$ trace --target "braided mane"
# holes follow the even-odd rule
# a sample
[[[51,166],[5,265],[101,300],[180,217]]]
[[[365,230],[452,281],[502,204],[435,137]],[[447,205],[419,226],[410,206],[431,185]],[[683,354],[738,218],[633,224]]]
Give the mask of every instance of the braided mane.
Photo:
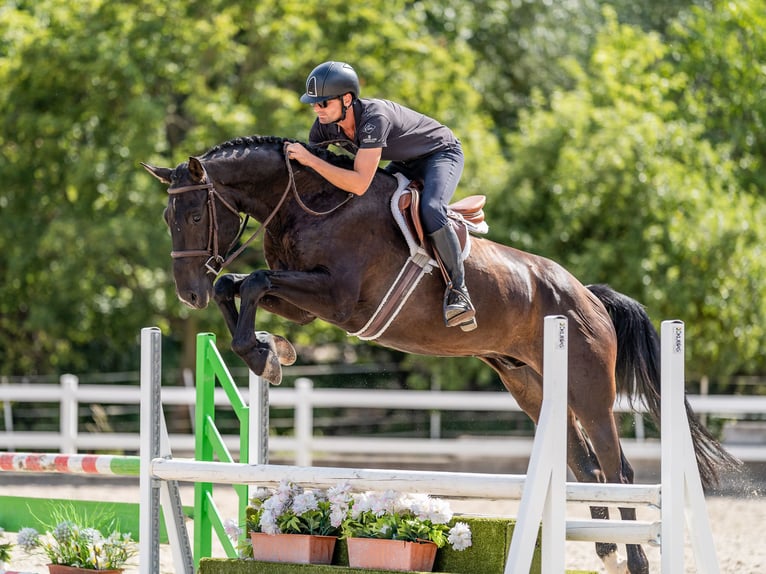
[[[249,136],[238,137],[215,146],[203,154],[200,159],[214,159],[229,152],[239,150],[244,150],[264,144],[277,144],[281,147],[286,143],[291,143],[298,142],[299,140],[274,136],[260,136],[255,135]],[[304,144],[313,154],[327,161],[336,165],[347,165],[354,161],[346,155],[337,154],[325,148],[303,142],[299,142]]]

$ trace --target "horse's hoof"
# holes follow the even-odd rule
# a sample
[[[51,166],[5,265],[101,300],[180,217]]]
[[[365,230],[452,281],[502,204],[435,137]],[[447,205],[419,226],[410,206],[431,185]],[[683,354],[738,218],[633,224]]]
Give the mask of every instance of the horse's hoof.
[[[265,366],[260,376],[272,385],[277,386],[281,384],[282,380],[282,370],[280,361],[276,354],[269,352]]]
[[[297,354],[292,344],[285,338],[277,335],[273,335],[266,331],[255,331],[255,338],[259,347],[263,348],[267,348],[276,355],[277,355],[281,364],[287,366],[291,365],[297,360]]]
[[[297,358],[297,354],[293,345],[286,339],[278,335],[273,335],[273,342],[275,351],[279,359],[280,365],[288,366],[294,364]]]
[[[602,557],[605,569],[608,574],[628,574],[628,564],[626,560],[622,560],[617,552],[614,552]]]
[[[282,370],[279,358],[276,353],[271,349],[272,345],[264,346],[261,341],[261,346],[254,347],[243,353],[234,347],[235,352],[240,356],[251,371],[264,379],[273,385],[280,385],[282,378]]]

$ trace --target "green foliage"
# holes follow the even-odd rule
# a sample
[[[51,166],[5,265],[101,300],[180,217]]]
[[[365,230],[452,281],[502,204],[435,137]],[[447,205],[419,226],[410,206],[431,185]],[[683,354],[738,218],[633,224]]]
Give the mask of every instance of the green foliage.
[[[320,490],[305,490],[284,479],[276,490],[262,489],[252,497],[248,509],[247,532],[262,532],[268,534],[301,534],[331,536],[340,536],[343,518],[348,508],[348,486],[344,485],[324,491]]]
[[[735,164],[735,175],[743,190],[763,197],[766,186],[766,171],[763,166],[766,152],[766,102],[762,96],[766,88],[766,75],[763,68],[766,57],[766,38],[762,32],[766,27],[766,3],[762,0],[750,0],[742,2],[715,2],[709,9],[697,8],[684,13],[674,24],[670,37],[673,63],[679,73],[690,79],[682,100],[684,114],[695,118],[705,126],[705,138],[726,148]]]
[[[467,80],[474,60],[466,44],[448,44],[419,27],[419,17],[402,1],[350,9],[340,2],[268,1],[250,4],[215,1],[165,5],[147,2],[42,0],[9,4],[0,11],[2,46],[0,61],[0,138],[5,160],[1,165],[0,213],[4,226],[0,247],[0,366],[3,372],[29,375],[49,372],[130,369],[137,363],[136,335],[142,326],[157,325],[188,346],[196,330],[226,331],[216,308],[193,313],[181,306],[174,295],[168,255],[170,244],[161,216],[165,199],[161,188],[138,167],[138,161],[173,165],[222,141],[251,132],[304,138],[313,119],[310,108],[298,103],[306,75],[319,60],[332,58],[352,60],[362,76],[364,94],[401,100],[454,126],[470,152],[466,192],[488,187],[499,179],[501,164],[480,174],[482,150],[496,156],[498,142],[484,135],[490,125],[479,109],[479,94]],[[262,312],[258,326],[314,342],[345,340],[345,333],[318,322],[302,329]],[[236,272],[264,265],[256,251],[233,267]],[[398,62],[391,69],[380,62]]]
[[[703,122],[684,113],[675,95],[687,91],[689,77],[677,73],[667,47],[657,35],[619,24],[613,12],[605,11],[606,26],[599,35],[587,68],[572,66],[573,75],[579,79],[574,89],[537,99],[534,106],[522,115],[519,131],[509,137],[514,160],[508,186],[519,190],[513,212],[499,216],[520,221],[504,240],[561,261],[586,282],[607,282],[645,303],[656,318],[678,318],[687,322],[694,374],[724,374],[753,368],[757,353],[753,344],[763,336],[764,295],[762,286],[763,266],[758,262],[765,236],[757,222],[763,215],[763,205],[744,194],[728,147],[708,140]],[[750,309],[746,316],[736,310]]]
[[[458,551],[464,550],[472,545],[471,529],[465,522],[457,522],[451,528],[449,524],[453,515],[447,503],[443,500],[422,495],[410,495],[392,491],[355,494],[342,528],[344,538],[370,538],[407,541],[407,542],[430,541],[440,548],[448,544]]]
[[[5,536],[4,528],[0,528],[0,563],[6,563],[10,562],[11,557],[12,549],[14,545],[12,542],[8,542],[2,541]]]
[[[449,528],[445,525],[434,525],[427,521],[419,520],[413,516],[394,514],[385,514],[381,516],[376,516],[370,510],[360,515],[357,520],[348,520],[344,525],[345,537],[374,538],[384,538],[415,542],[419,540],[429,540],[441,547],[447,542],[445,533]]]
[[[196,331],[226,332],[216,308],[194,312],[180,305],[173,291],[168,237],[161,219],[165,192],[137,166],[139,161],[171,166],[233,137],[257,133],[305,138],[314,115],[298,101],[307,73],[327,58],[350,61],[361,75],[363,95],[399,100],[450,125],[464,144],[467,162],[459,194],[486,193],[492,238],[560,260],[585,282],[605,281],[645,303],[654,319],[679,318],[687,321],[693,374],[761,373],[765,366],[760,351],[766,307],[764,257],[765,121],[766,6],[764,0],[636,2],[499,0],[375,1],[360,6],[339,1],[190,2],[18,0],[0,7],[0,179],[0,373],[24,375],[134,369],[138,361],[137,333],[143,326],[158,325],[170,336],[166,362],[191,364]],[[407,357],[354,341],[359,360],[406,360],[415,387],[481,388],[496,384],[491,371],[476,361]],[[279,332],[304,347],[348,343],[344,332],[317,321],[301,328],[261,311],[257,328]],[[242,272],[265,265],[256,245],[231,270]]]
[[[27,553],[43,552],[51,564],[79,567],[96,570],[121,569],[136,553],[136,547],[129,534],[123,534],[117,531],[115,521],[100,513],[93,514],[81,513],[71,504],[60,507],[54,523],[42,537],[32,528],[23,528],[18,535],[18,544]]]

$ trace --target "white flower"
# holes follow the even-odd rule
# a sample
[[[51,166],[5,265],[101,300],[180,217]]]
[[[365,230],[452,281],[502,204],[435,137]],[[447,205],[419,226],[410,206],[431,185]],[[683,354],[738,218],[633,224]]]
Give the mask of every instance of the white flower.
[[[279,513],[275,513],[269,509],[265,509],[262,514],[259,523],[262,532],[269,534],[277,534],[282,533],[276,521],[278,514]]]
[[[242,531],[238,525],[237,521],[233,519],[229,518],[223,522],[223,527],[226,534],[232,541],[237,541],[242,534]]]
[[[264,513],[271,513],[277,516],[283,513],[289,503],[289,498],[285,499],[280,495],[275,494],[275,495],[265,501],[262,506]]]
[[[353,503],[351,515],[352,519],[358,519],[361,514],[370,510],[372,507],[371,502],[372,504],[370,493],[358,493],[353,496]]]
[[[283,479],[278,486],[275,493],[276,497],[286,502],[287,502],[295,496],[303,492],[303,488],[294,484],[286,479]]]
[[[456,522],[454,526],[450,530],[448,536],[448,541],[456,551],[461,551],[471,546],[472,546],[472,538],[470,528],[465,522]]]
[[[411,505],[412,510],[419,519],[431,521],[434,524],[446,524],[452,519],[453,515],[448,502],[442,499],[435,499],[427,496],[423,498],[416,498]]]
[[[350,493],[351,487],[350,483],[344,482],[328,489],[327,494],[328,500],[333,504],[341,505],[345,503],[346,504],[350,501],[351,497]]]
[[[387,513],[396,513],[404,506],[401,504],[402,496],[394,490],[388,490],[382,493],[374,493],[370,494],[370,509],[376,516],[380,517]]]
[[[308,511],[318,509],[318,503],[316,497],[313,492],[307,491],[296,496],[293,500],[292,507],[293,511],[296,515],[300,515]]]
[[[86,541],[93,543],[99,542],[104,538],[100,531],[94,528],[87,528],[83,528],[81,532]],[[73,531],[76,535],[77,529],[76,525],[72,525],[73,527]]]
[[[55,540],[62,543],[65,543],[71,539],[73,535],[74,530],[76,529],[76,525],[70,521],[63,521],[56,526],[52,532],[52,535]]]
[[[348,508],[347,505],[345,508],[339,507],[333,507],[330,516],[330,522],[333,527],[339,528],[343,522],[347,514]]]
[[[38,546],[40,542],[38,531],[30,527],[25,527],[20,530],[17,535],[17,543],[24,551],[29,552]]]
[[[272,492],[268,489],[264,488],[258,488],[252,495],[250,499],[250,505],[254,507],[257,511],[261,506],[265,500],[272,496]]]

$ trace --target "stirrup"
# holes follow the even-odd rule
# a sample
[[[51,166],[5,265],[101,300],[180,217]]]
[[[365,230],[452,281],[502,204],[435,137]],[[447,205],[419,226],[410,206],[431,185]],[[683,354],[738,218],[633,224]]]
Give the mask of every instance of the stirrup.
[[[467,293],[461,290],[452,287],[448,287],[445,293],[443,307],[444,320],[447,327],[452,327],[459,326],[464,330],[472,330],[476,328],[475,314],[475,310]],[[451,297],[457,300],[449,304],[448,302]],[[464,325],[469,328],[463,328]]]

